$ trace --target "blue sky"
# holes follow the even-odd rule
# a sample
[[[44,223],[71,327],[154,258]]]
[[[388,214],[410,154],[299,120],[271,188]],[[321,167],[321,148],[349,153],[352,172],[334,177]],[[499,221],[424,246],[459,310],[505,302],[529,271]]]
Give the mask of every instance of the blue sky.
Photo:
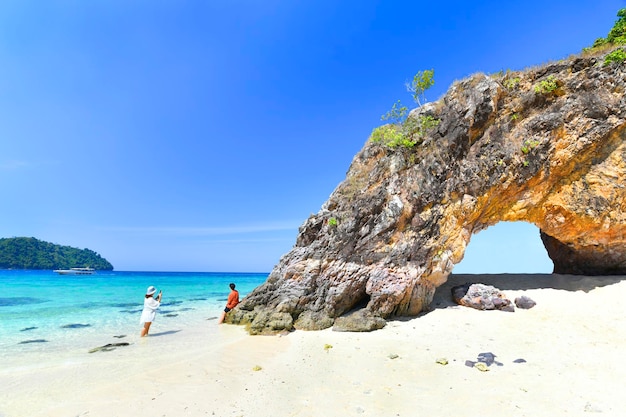
[[[435,86],[426,93],[430,102],[442,96],[452,83],[473,73],[523,69],[575,54],[609,31],[626,1],[586,1],[464,2],[284,0],[174,1],[6,1],[0,3],[0,193],[0,237],[26,236],[98,252],[119,270],[268,272],[294,244],[298,228],[309,215],[317,212],[344,177],[354,155],[362,148],[372,129],[395,101],[412,102],[403,85],[419,70],[435,69]],[[473,237],[464,259],[453,272],[551,272],[552,266],[542,247],[536,227],[522,224],[500,224]]]

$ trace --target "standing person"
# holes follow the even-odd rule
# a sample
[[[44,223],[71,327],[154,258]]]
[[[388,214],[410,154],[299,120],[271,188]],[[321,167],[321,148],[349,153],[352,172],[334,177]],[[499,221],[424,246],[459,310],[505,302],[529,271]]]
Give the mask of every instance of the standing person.
[[[228,297],[226,305],[224,309],[218,322],[219,325],[224,321],[226,314],[236,306],[239,302],[239,294],[235,287],[235,283],[230,283],[229,286],[231,291]]]
[[[140,324],[145,325],[141,331],[141,337],[147,336],[149,332],[150,327],[156,316],[156,312],[160,305],[162,297],[162,291],[160,291],[156,298],[153,297],[157,289],[153,286],[149,286],[147,289],[144,302],[144,306],[140,320]]]

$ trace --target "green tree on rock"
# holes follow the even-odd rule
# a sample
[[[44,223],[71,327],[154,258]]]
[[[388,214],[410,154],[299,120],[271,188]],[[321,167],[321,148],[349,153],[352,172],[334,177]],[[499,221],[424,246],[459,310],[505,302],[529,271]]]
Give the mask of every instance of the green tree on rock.
[[[402,105],[399,99],[393,106],[391,110],[381,117],[381,120],[390,122],[374,129],[370,137],[373,142],[379,142],[391,148],[399,147],[410,148],[421,142],[429,130],[435,127],[439,124],[439,120],[429,115],[422,114],[415,117],[410,116],[407,107]],[[411,83],[407,82],[406,87],[420,109],[425,101],[425,91],[434,85],[434,70],[419,71],[413,78]]]
[[[421,107],[422,103],[420,97],[426,102],[424,92],[434,85],[434,71],[432,68],[431,70],[419,71],[414,77],[411,83],[406,82],[406,87],[408,91],[412,93],[414,101]]]

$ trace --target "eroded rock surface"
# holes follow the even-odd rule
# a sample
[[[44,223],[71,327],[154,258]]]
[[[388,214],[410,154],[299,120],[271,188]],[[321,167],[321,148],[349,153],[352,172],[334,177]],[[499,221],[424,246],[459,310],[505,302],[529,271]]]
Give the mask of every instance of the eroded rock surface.
[[[472,235],[501,221],[527,221],[537,226],[557,274],[626,274],[626,98],[626,64],[602,65],[603,57],[575,57],[538,68],[496,76],[480,74],[453,84],[443,98],[412,112],[412,118],[427,113],[441,121],[417,147],[392,149],[369,141],[355,157],[345,178],[318,213],[303,222],[293,249],[281,258],[266,282],[248,295],[226,320],[248,325],[252,333],[270,333],[288,329],[322,329],[332,326],[337,318],[360,307],[381,318],[418,315],[430,304],[435,288],[445,282],[456,263],[460,262]],[[535,90],[541,81],[553,80],[558,88],[548,92]]]

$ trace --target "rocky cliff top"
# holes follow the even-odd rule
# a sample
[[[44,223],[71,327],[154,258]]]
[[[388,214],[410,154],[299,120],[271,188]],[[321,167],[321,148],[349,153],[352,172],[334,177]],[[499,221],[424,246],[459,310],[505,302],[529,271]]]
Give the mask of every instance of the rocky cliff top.
[[[380,323],[380,318],[417,315],[429,305],[436,287],[444,283],[455,265],[461,261],[472,235],[501,221],[527,221],[538,227],[556,273],[577,274],[626,274],[626,97],[626,62],[604,64],[604,54],[596,56],[577,56],[532,69],[496,75],[477,74],[453,84],[441,99],[413,111],[409,117],[430,116],[439,121],[416,147],[391,147],[370,140],[354,158],[345,178],[318,213],[303,222],[293,250],[283,256],[264,284],[251,293],[228,318],[233,323],[249,324],[251,333],[263,333],[295,328],[318,329],[329,327],[354,310],[368,323]]]

